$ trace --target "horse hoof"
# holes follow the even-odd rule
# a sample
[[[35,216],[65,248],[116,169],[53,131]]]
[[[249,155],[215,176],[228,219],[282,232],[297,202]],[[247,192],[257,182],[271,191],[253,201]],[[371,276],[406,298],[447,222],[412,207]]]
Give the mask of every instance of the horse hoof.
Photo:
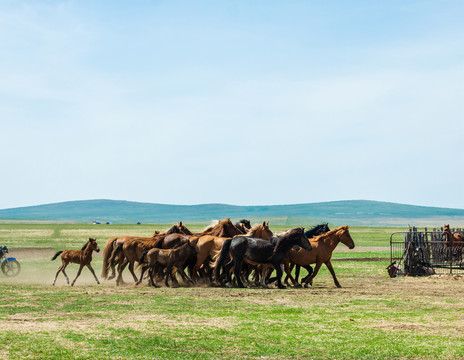
[[[295,286],[295,288],[302,288],[302,285],[298,283],[296,283]]]
[[[308,288],[308,284],[306,282],[304,285],[304,288]]]

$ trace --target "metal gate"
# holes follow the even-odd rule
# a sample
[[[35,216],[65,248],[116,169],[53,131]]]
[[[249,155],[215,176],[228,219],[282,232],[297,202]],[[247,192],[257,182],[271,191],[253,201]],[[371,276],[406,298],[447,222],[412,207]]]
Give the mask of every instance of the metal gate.
[[[424,231],[419,231],[414,227],[407,232],[396,232],[391,234],[390,243],[391,263],[395,263],[395,271],[396,275],[408,275],[413,276],[439,274],[464,274],[463,250],[463,246],[455,246],[451,247],[446,244],[446,237],[443,233],[443,229],[428,231],[426,227]],[[459,229],[453,229],[453,232],[463,232]]]

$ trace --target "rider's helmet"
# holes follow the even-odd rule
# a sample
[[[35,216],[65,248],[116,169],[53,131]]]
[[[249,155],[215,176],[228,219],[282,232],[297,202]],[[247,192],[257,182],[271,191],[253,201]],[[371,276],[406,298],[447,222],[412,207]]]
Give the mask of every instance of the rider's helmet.
[[[0,249],[2,253],[8,253],[9,250],[7,246],[2,246]]]

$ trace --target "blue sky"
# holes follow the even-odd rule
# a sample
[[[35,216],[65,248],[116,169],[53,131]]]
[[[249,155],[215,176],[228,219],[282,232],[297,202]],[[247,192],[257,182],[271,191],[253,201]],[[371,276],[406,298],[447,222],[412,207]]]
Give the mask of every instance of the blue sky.
[[[464,4],[460,1],[328,1],[130,1],[0,1],[0,148],[1,152],[0,209],[70,200],[103,198],[176,204],[225,203],[241,205],[280,204],[359,199],[464,208],[462,151],[464,123],[464,23]]]

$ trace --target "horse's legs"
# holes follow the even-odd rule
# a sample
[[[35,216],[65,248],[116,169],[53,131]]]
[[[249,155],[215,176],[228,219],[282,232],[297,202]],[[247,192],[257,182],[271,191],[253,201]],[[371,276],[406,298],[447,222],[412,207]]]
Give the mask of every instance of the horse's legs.
[[[124,263],[119,266],[118,271],[118,275],[116,281],[116,285],[118,286],[126,283],[123,281],[122,274],[123,271],[128,264],[128,261],[125,261]]]
[[[242,282],[241,277],[241,271],[243,259],[243,257],[236,259],[234,273],[237,283],[240,288],[245,288],[245,286]]]
[[[63,270],[63,266],[64,266],[63,264],[59,266],[57,271],[53,282],[53,286],[55,285],[59,272]],[[68,283],[69,285],[69,280]]]
[[[337,279],[333,268],[330,260],[329,260],[325,263],[331,274],[333,278],[335,285],[339,288],[341,288],[341,286]]]
[[[133,261],[129,261],[129,270],[132,276],[133,276],[134,282],[137,282],[138,280],[138,279],[134,271],[134,263]]]
[[[149,270],[149,274],[150,282],[153,287],[158,287],[154,281],[153,277],[154,273],[154,268],[152,265]]]
[[[233,257],[229,262],[224,265],[224,274],[226,278],[226,284],[227,282],[230,283],[231,281],[231,271],[230,271],[234,264],[234,262]]]
[[[292,271],[295,265],[293,262],[289,262],[291,263],[287,263],[287,266],[289,270],[285,269],[286,273],[286,276],[284,282],[287,286],[288,285],[288,281],[290,280],[289,272],[291,274]],[[296,278],[295,281],[297,281]]]
[[[322,264],[322,262],[317,262],[314,270],[311,276],[306,279],[304,285],[306,287],[308,287],[307,283],[308,284],[309,282],[312,286],[312,281],[317,274]]]
[[[140,278],[136,283],[136,285],[138,285],[142,282],[145,271],[149,268],[150,268],[150,265],[149,264],[143,267],[142,268]]]
[[[189,282],[193,284],[193,282],[191,278],[189,277],[188,276],[183,269],[182,266],[177,265],[176,267],[184,282]]]
[[[286,287],[282,284],[281,279],[283,274],[282,269],[280,265],[280,261],[272,263],[276,271],[277,279],[277,284],[280,290],[281,289],[286,289]]]
[[[71,286],[74,286],[75,283],[78,277],[79,277],[84,266],[83,264],[80,264],[80,266],[77,274],[76,277],[71,284]]]
[[[296,265],[295,270],[295,280],[298,284],[298,281],[300,273],[301,266],[300,265]]]
[[[93,275],[97,283],[97,284],[101,284],[100,283],[95,273],[93,268],[92,267],[90,263],[88,264],[87,265],[87,266]]]
[[[166,271],[166,275],[165,282],[166,287],[169,287],[168,280],[168,279],[170,275],[172,280],[173,279],[172,274],[172,265],[167,265]]]
[[[286,274],[286,284],[288,280],[287,279],[290,279],[294,287],[300,287],[301,289],[301,286],[297,281],[292,275],[291,273],[292,269],[292,265],[296,265],[293,263],[290,264],[286,261],[284,261],[284,269]],[[298,264],[297,267],[299,267]]]
[[[304,268],[308,271],[308,275],[303,278],[302,279],[302,284],[306,280],[312,275],[313,271],[312,267],[310,265],[301,266]]]
[[[69,282],[69,278],[65,271],[66,267],[67,267],[68,263],[63,263],[62,268],[62,270],[61,270],[65,277],[68,285],[69,285],[70,281]]]

